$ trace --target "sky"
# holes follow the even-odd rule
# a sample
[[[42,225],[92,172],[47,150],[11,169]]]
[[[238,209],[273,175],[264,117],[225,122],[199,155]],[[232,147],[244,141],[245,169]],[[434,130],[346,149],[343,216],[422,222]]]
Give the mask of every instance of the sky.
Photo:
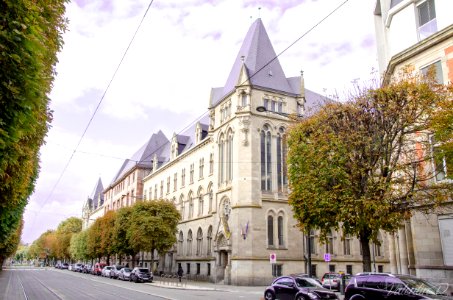
[[[60,222],[72,216],[81,217],[82,207],[93,191],[98,179],[102,179],[104,187],[108,186],[125,159],[129,158],[159,129],[169,138],[197,120],[207,110],[211,88],[224,86],[235,58],[249,27],[257,18],[261,18],[277,55],[298,39],[303,37],[278,58],[287,77],[298,76],[304,71],[305,87],[322,95],[344,95],[353,89],[355,84],[370,81],[377,68],[377,57],[373,13],[374,0],[350,0],[332,15],[306,35],[304,34],[345,0],[154,0],[143,18],[151,0],[74,0],[67,4],[66,16],[69,21],[68,30],[63,34],[64,46],[58,56],[57,73],[50,97],[53,120],[44,145],[40,152],[40,174],[24,215],[23,243],[31,243],[48,229],[56,229]],[[113,80],[111,80],[142,18],[143,22],[137,33]],[[97,114],[93,114],[102,98]],[[91,125],[84,132],[91,118]]]

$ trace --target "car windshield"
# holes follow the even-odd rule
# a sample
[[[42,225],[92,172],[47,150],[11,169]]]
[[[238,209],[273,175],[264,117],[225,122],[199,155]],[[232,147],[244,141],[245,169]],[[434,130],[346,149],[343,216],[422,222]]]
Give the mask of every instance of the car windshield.
[[[142,268],[144,269],[139,269],[139,272],[144,273],[148,273],[149,271],[150,270],[146,269]]]
[[[300,287],[313,288],[322,288],[322,286],[317,280],[310,278],[296,278],[295,280],[297,285]]]
[[[439,295],[444,293],[438,289],[440,288],[433,285],[433,284],[421,279],[412,277],[400,277],[400,278],[409,288],[412,291],[416,294],[435,295]]]
[[[131,272],[131,269],[127,268],[123,268],[123,272]]]

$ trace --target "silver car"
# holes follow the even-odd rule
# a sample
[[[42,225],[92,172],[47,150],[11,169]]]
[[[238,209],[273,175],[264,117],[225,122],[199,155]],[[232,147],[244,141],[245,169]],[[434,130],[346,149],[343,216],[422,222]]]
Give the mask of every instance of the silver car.
[[[121,269],[120,270],[118,274],[118,279],[121,280],[125,280],[130,281],[130,276],[132,269],[125,267]]]
[[[110,273],[112,269],[112,266],[106,266],[102,269],[101,273],[101,276],[106,277],[110,277]]]

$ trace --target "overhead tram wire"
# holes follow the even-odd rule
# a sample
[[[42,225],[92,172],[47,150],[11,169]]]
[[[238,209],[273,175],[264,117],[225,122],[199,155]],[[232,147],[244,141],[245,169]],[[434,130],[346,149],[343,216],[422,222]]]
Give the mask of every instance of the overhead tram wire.
[[[40,209],[45,206],[52,196],[70,164],[82,141],[86,134],[104,99],[124,60],[138,32],[141,27],[144,20],[147,15],[150,8],[154,0],[151,0],[131,39],[124,53],[113,74],[106,88],[105,89],[103,94],[94,111],[79,140],[71,155],[52,189],[48,196],[45,200]],[[33,226],[36,219],[36,214],[33,221]]]
[[[312,31],[318,26],[332,15],[350,0],[345,0],[328,14],[310,28],[299,37],[293,42],[268,62],[262,67],[253,73],[249,78],[245,80],[240,84],[238,85],[242,85],[248,81],[260,72],[266,67],[288,50],[298,42]],[[183,129],[179,132],[179,134],[181,133],[192,125],[203,117],[206,112],[205,112]],[[169,143],[170,142],[166,142],[158,148],[157,147],[156,151],[160,149]],[[143,162],[147,162],[146,158],[150,158],[150,154],[144,159],[140,161]]]
[[[85,130],[71,156],[56,183],[52,189],[51,192],[44,203],[41,208],[45,205],[52,195],[60,181],[70,163],[80,144],[83,138],[103,99],[121,64],[141,25],[149,9],[153,2],[153,0],[151,1],[136,31],[123,56],[108,85],[106,90],[103,95],[92,116]],[[256,75],[293,46],[327,19],[337,11],[345,4],[350,0],[346,0],[339,5],[314,25],[278,54],[268,62],[262,67],[256,71],[247,79],[239,85],[241,85],[245,83]],[[178,133],[181,133],[204,116],[206,111],[193,121],[187,126]],[[157,147],[156,151],[167,145],[168,141],[158,148]],[[144,159],[139,162],[147,162],[146,158],[150,158],[150,154]]]

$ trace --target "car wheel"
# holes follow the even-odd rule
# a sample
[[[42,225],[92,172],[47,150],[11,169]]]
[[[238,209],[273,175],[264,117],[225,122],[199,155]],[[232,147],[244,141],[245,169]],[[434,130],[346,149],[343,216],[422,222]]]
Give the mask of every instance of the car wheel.
[[[268,300],[274,300],[275,298],[274,294],[270,291],[266,291],[265,294],[265,299]]]
[[[302,295],[298,295],[296,298],[296,300],[305,300],[305,299]]]

